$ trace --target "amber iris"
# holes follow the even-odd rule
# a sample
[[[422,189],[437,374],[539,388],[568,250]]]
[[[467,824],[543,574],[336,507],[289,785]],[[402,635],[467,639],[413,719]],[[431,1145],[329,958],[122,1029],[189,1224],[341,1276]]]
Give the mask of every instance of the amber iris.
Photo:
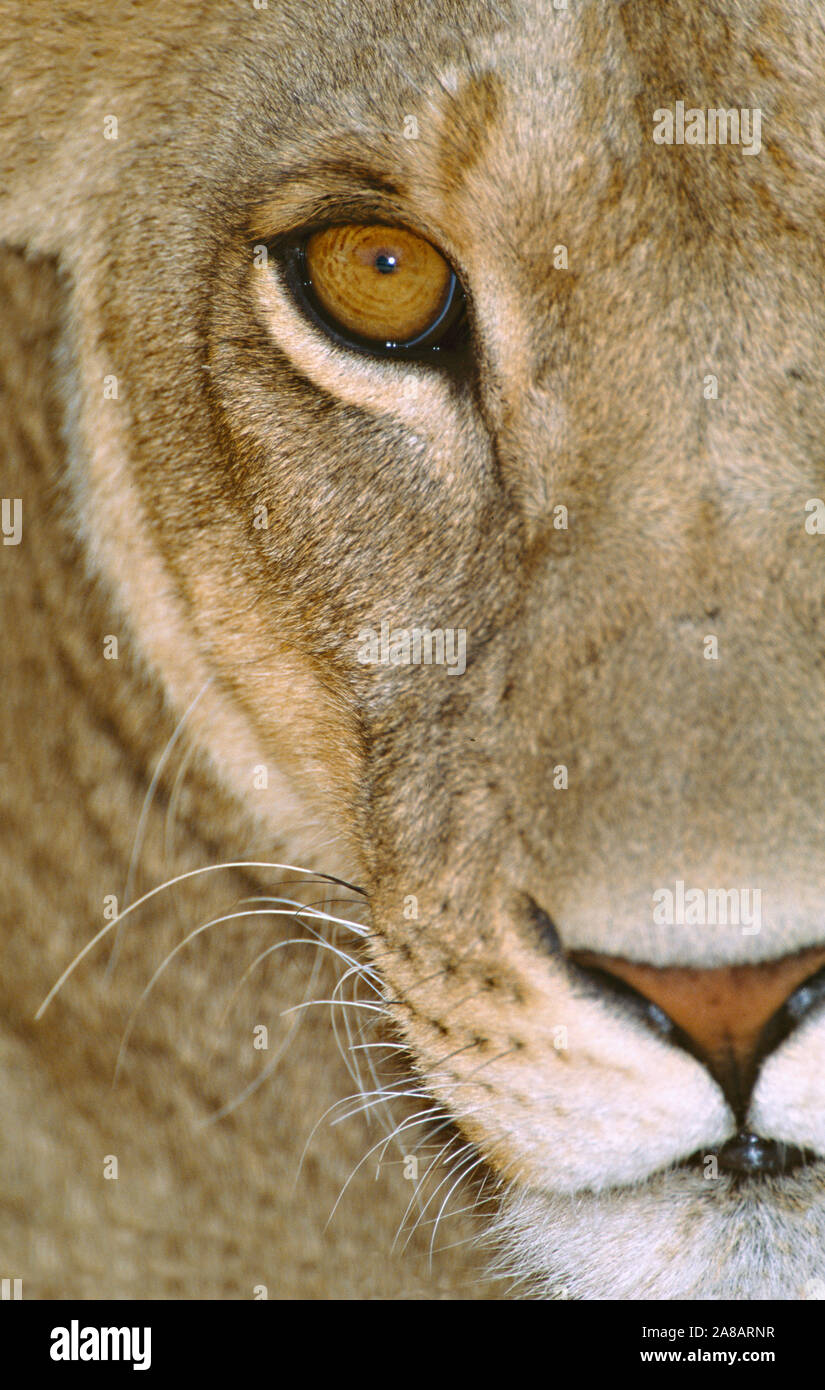
[[[314,295],[322,311],[344,331],[372,341],[403,344],[421,337],[438,322],[447,304],[454,276],[447,261],[427,240],[405,229],[379,225],[351,224],[326,228],[309,236],[305,249],[306,267]]]

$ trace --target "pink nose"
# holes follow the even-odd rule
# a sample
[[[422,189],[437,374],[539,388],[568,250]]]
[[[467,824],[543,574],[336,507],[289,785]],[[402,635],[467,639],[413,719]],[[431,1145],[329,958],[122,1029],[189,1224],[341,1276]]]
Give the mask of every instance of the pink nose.
[[[571,951],[571,958],[581,966],[617,977],[658,1007],[685,1034],[710,1071],[728,1090],[732,1071],[750,1086],[756,1071],[760,1039],[768,1023],[798,987],[825,965],[825,947],[814,947],[790,956],[753,965],[735,965],[710,969],[682,967],[658,967],[588,951]]]

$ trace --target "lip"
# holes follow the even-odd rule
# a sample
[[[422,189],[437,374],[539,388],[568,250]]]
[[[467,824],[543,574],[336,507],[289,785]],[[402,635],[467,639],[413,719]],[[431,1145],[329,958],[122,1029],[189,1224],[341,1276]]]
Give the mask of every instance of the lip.
[[[808,1149],[768,1138],[748,1130],[742,1130],[718,1148],[695,1152],[679,1164],[679,1168],[701,1168],[705,1173],[708,1160],[715,1159],[718,1172],[727,1174],[737,1179],[784,1178],[821,1161],[820,1156]]]

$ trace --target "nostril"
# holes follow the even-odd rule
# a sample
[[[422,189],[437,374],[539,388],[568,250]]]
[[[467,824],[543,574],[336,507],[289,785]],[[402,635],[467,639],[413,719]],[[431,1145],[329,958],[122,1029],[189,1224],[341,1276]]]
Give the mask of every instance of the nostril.
[[[785,1002],[773,1021],[771,1027],[771,1047],[775,1047],[817,1007],[825,1001],[825,968],[823,968],[798,987]]]
[[[764,1059],[818,1006],[825,1004],[825,946],[811,947],[785,957],[755,963],[711,967],[657,966],[587,950],[565,951],[559,931],[549,914],[527,893],[523,899],[535,942],[547,953],[562,960],[577,985],[620,1001],[661,1038],[686,1051],[703,1063],[720,1086],[741,1124],[745,1119],[753,1086]]]
[[[690,1049],[690,1040],[662,1008],[620,977],[606,970],[593,966],[585,966],[568,957],[568,965],[572,967],[579,983],[591,987],[593,992],[601,997],[607,995],[621,1001],[624,1006],[629,1008],[660,1036],[677,1045]]]
[[[722,1087],[734,1112],[744,1119],[750,1094],[762,1062],[790,1033],[815,1005],[825,999],[825,947],[813,947],[791,956],[750,965],[736,965],[707,968],[655,966],[585,951],[572,951],[571,960],[591,976],[617,977],[652,1004],[675,1026],[669,1039],[701,1060]]]
[[[552,955],[562,954],[562,944],[556,926],[552,919],[530,896],[526,894],[527,910],[531,924],[542,947]]]
[[[578,984],[590,989],[596,996],[603,997],[607,994],[619,999],[657,1033],[677,1045],[689,1047],[689,1039],[661,1007],[622,978],[608,970],[577,961],[577,953],[565,953],[556,924],[547,912],[530,896],[525,894],[527,914],[536,942],[550,955],[562,957],[569,971],[574,973]]]

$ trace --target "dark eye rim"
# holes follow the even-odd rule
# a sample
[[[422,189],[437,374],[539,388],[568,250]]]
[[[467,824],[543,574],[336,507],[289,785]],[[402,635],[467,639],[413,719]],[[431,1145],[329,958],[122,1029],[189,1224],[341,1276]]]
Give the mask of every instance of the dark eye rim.
[[[370,339],[352,332],[337,324],[322,307],[315,294],[306,259],[306,246],[310,236],[320,228],[315,225],[286,240],[271,245],[269,249],[282,265],[287,285],[299,306],[310,320],[338,345],[366,356],[388,360],[406,360],[447,366],[461,356],[468,340],[467,300],[464,289],[456,272],[450,266],[450,279],[443,307],[437,318],[424,333],[405,341]],[[325,226],[354,224],[330,223]],[[376,225],[373,220],[363,225]]]

